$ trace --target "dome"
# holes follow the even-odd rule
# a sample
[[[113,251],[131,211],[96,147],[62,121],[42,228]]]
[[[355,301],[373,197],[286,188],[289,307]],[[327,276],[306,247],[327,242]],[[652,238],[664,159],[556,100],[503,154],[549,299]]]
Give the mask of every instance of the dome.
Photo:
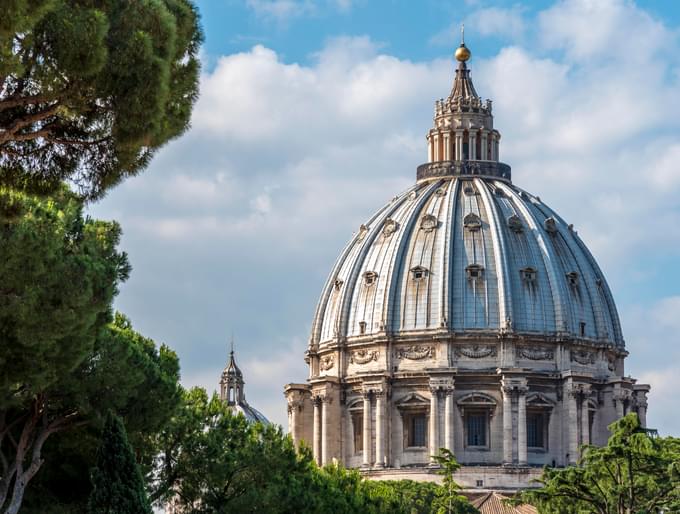
[[[420,179],[415,185],[386,204],[361,227],[340,255],[323,290],[313,324],[312,343],[322,343],[338,338],[361,337],[385,333],[394,335],[416,331],[487,332],[509,331],[558,338],[586,339],[622,347],[624,343],[614,301],[601,270],[575,230],[538,198],[511,184],[509,167],[502,165],[478,169],[459,170],[460,175],[433,177],[441,166],[425,165],[419,168]],[[502,174],[507,176],[472,175],[472,171]]]
[[[371,478],[433,480],[437,471],[436,453],[443,447],[452,452],[462,467],[457,476],[463,487],[514,490],[530,486],[544,467],[577,464],[582,447],[607,444],[610,423],[633,411],[645,427],[649,387],[626,375],[624,342],[614,300],[599,266],[572,226],[536,196],[513,184],[511,168],[499,160],[501,134],[494,126],[491,100],[482,101],[474,88],[465,59],[459,59],[449,96],[435,102],[433,125],[427,133],[427,161],[416,168],[415,184],[389,201],[362,224],[340,254],[324,286],[315,313],[305,360],[309,367],[308,381],[285,385],[289,430],[296,444],[307,441],[319,466],[337,460]]]

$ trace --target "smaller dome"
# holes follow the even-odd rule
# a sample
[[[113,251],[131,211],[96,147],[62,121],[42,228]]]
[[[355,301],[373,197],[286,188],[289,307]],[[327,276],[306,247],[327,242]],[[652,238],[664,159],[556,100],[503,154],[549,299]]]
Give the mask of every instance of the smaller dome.
[[[221,388],[220,393],[220,399],[226,403],[231,412],[235,415],[242,414],[248,422],[259,422],[265,424],[270,423],[265,416],[256,409],[249,405],[245,398],[243,374],[236,364],[232,341],[232,347],[230,354],[229,362],[222,373],[220,383]]]
[[[460,43],[462,44],[456,49],[455,54],[454,53],[456,59],[460,62],[465,62],[469,60],[471,56],[471,51],[466,47],[464,43]]]

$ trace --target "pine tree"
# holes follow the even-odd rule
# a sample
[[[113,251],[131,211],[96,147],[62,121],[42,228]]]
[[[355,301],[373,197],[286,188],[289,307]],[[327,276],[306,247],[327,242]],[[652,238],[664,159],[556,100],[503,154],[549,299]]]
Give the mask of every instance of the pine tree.
[[[145,492],[143,478],[134,456],[133,450],[128,441],[125,428],[120,418],[109,412],[102,436],[102,442],[97,454],[96,466],[92,473],[93,488],[89,502],[89,512],[93,514],[152,514],[151,508]]]

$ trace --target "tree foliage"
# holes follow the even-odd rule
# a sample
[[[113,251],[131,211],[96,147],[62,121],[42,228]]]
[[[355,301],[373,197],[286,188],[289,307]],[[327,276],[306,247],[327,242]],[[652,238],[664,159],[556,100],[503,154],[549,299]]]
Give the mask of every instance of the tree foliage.
[[[191,0],[0,0],[0,166],[0,178],[4,184],[32,191],[53,191],[66,179],[74,183],[82,194],[92,198],[98,197],[124,177],[136,174],[146,166],[154,152],[166,142],[182,133],[188,126],[191,110],[197,96],[199,68],[198,53],[202,38],[197,12]]]
[[[453,452],[446,448],[440,448],[439,453],[434,456],[434,460],[440,467],[438,473],[444,477],[442,486],[439,490],[439,494],[434,504],[437,514],[464,514],[478,512],[464,496],[460,495],[460,486],[454,481],[454,474],[461,466],[455,458]]]
[[[588,513],[611,514],[631,514],[673,512],[680,512],[680,439],[671,437],[662,438],[652,437],[646,430],[641,429],[637,414],[631,413],[609,426],[612,435],[605,447],[586,446],[579,465],[562,469],[546,468],[540,480],[541,488],[524,492],[519,501],[535,504],[544,514],[584,514]]]
[[[407,481],[374,482],[363,480],[359,472],[333,463],[318,469],[309,449],[303,446],[297,452],[290,437],[283,434],[279,427],[248,423],[242,416],[232,415],[226,405],[215,396],[210,399],[202,388],[185,391],[183,407],[158,436],[159,458],[157,462],[153,497],[159,505],[171,501],[190,514],[233,512],[265,512],[275,514],[315,514],[322,513],[347,514],[428,514],[437,512],[436,500],[443,495],[442,487],[436,484]],[[462,498],[458,507],[469,506]],[[477,512],[473,510],[453,510],[453,512]]]
[[[97,453],[96,465],[92,472],[93,489],[90,495],[88,509],[91,514],[151,514],[151,508],[145,493],[143,478],[135,459],[132,448],[129,444],[124,426],[120,418],[109,412],[105,424],[100,447]]]
[[[127,320],[119,315],[111,324],[111,303],[119,284],[129,273],[127,257],[117,249],[121,231],[117,224],[87,219],[82,215],[82,202],[65,188],[45,199],[0,187],[0,512],[16,513],[22,504],[27,486],[44,463],[43,447],[51,436],[98,420],[102,412],[111,409],[126,416],[133,431],[158,430],[179,400],[177,357],[165,347],[157,351],[153,342],[134,333]]]
[[[114,322],[107,326],[95,343],[95,349],[75,375],[83,391],[88,393],[96,402],[90,408],[86,397],[82,397],[78,405],[81,410],[81,419],[89,421],[87,425],[57,434],[45,446],[45,464],[27,492],[24,509],[28,512],[43,512],[60,507],[56,512],[82,512],[91,487],[87,471],[94,465],[97,446],[99,442],[102,414],[109,408],[124,420],[129,440],[134,449],[137,460],[145,474],[149,472],[156,452],[153,442],[155,435],[175,413],[181,397],[181,389],[179,385],[179,363],[176,354],[164,345],[157,347],[153,341],[135,332],[127,318],[116,313]]]

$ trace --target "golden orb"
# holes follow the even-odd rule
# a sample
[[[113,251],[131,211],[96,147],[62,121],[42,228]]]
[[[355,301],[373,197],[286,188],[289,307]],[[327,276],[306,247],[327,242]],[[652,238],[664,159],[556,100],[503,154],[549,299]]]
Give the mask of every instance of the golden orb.
[[[464,62],[470,59],[471,55],[471,54],[470,50],[466,47],[464,43],[463,43],[456,49],[455,54],[455,58],[460,62]]]

